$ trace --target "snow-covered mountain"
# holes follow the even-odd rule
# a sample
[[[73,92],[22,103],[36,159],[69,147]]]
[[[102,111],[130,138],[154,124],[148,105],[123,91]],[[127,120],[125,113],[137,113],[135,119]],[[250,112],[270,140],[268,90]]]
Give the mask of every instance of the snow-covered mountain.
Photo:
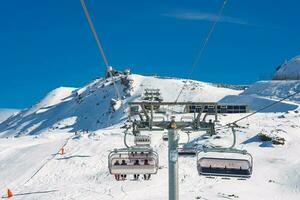
[[[273,80],[300,80],[300,55],[299,55],[295,57],[281,65],[277,68],[275,73],[273,76]]]
[[[240,103],[249,105],[251,111],[255,111],[261,108],[271,104],[281,99],[300,91],[300,80],[287,80],[283,81],[275,80],[269,81],[259,81],[251,85],[243,92],[238,95],[228,95],[219,101],[221,103]],[[269,108],[262,111],[263,112],[285,112],[291,110],[295,110],[299,106],[300,98],[300,94],[296,94],[298,95],[293,96],[287,101],[281,102]]]
[[[127,119],[128,113],[128,102],[139,99],[145,88],[159,88],[165,101],[174,101],[183,85],[187,82],[179,101],[203,101],[225,103],[249,104],[251,110],[256,110],[273,102],[277,98],[281,98],[299,89],[300,81],[286,82],[276,82],[272,81],[258,82],[251,86],[246,91],[234,89],[230,87],[190,80],[136,75],[122,75],[115,77],[116,85],[122,96],[122,105],[116,109],[111,105],[112,100],[116,98],[116,93],[111,78],[105,79],[98,79],[81,88],[75,88],[61,87],[54,90],[48,94],[41,101],[29,108],[24,110],[0,124],[0,136],[38,134],[42,132],[63,129],[70,131],[86,130],[91,131],[95,131],[118,123]],[[298,105],[288,102],[283,102],[265,112],[279,112],[296,109]],[[299,101],[300,97],[296,96],[293,100]]]
[[[122,95],[122,106],[115,111],[111,105],[111,100],[116,98],[116,93],[111,79],[98,79],[81,88],[71,88],[61,87],[52,91],[43,99],[38,103],[29,108],[22,111],[15,116],[8,119],[0,125],[0,136],[17,135],[37,134],[43,131],[59,129],[66,129],[70,131],[85,130],[94,131],[118,123],[128,117],[128,102],[139,98],[142,94],[145,88],[159,88],[165,101],[174,101],[186,80],[136,75],[121,75],[115,78],[116,86]],[[241,90],[235,90],[227,88],[218,87],[211,84],[189,80],[179,100],[186,101],[217,101],[229,94],[236,95],[242,92]]]

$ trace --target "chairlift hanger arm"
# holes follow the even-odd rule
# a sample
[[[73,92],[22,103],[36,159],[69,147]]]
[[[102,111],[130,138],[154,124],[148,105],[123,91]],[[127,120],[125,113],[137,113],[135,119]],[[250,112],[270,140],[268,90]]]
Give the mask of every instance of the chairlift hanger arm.
[[[129,132],[125,131],[124,134],[124,144],[126,147],[127,148],[131,147],[127,144],[127,133]]]
[[[178,145],[184,145],[189,143],[190,141],[190,136],[189,131],[183,131],[186,133],[187,137],[187,142],[183,143],[178,143]]]

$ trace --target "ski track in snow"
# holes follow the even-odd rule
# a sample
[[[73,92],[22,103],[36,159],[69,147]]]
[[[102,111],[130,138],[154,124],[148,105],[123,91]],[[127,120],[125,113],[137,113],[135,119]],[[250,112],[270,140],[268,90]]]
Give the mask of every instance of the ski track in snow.
[[[19,178],[24,181],[14,181],[9,170],[26,171],[21,165],[17,165],[12,168],[3,167],[0,175],[9,174],[10,183],[5,182],[5,187],[1,187],[2,191],[7,187],[13,186],[16,195],[14,199],[85,199],[121,199],[125,200],[134,199],[142,200],[151,199],[167,199],[168,194],[167,167],[167,142],[161,140],[163,132],[157,132],[147,133],[152,135],[153,146],[160,154],[160,166],[162,166],[157,175],[153,175],[149,181],[132,181],[130,176],[126,181],[115,181],[113,176],[109,174],[107,167],[107,155],[111,149],[123,146],[122,130],[116,128],[112,132],[121,134],[117,135],[100,130],[96,132],[94,136],[87,134],[70,139],[65,147],[66,155],[57,155],[50,161],[26,184],[22,186],[29,173],[19,173]],[[254,170],[252,178],[245,180],[214,178],[209,178],[198,176],[195,157],[179,157],[179,169],[180,199],[195,199],[199,197],[203,199],[297,199],[300,194],[299,186],[300,181],[298,152],[300,139],[299,129],[292,128],[286,123],[283,128],[289,132],[289,139],[284,146],[264,147],[259,147],[261,142],[257,141],[240,145],[257,133],[262,127],[253,125],[248,129],[243,129],[238,132],[238,144],[253,154],[254,158]],[[65,141],[67,137],[62,137],[63,133],[57,133],[61,139],[45,135],[34,139],[27,137],[0,139],[2,144],[6,141],[12,146],[19,146],[20,154],[26,147],[32,152],[31,140],[35,140],[40,145],[34,145],[35,149],[43,149],[50,144],[56,143],[57,150]],[[224,133],[219,140],[210,140],[215,143],[230,144],[230,135]],[[33,163],[37,162],[36,158],[21,155],[19,162],[23,163],[25,159]],[[256,118],[240,124],[245,125],[264,118],[265,114],[260,114]],[[239,115],[221,117],[222,123],[239,117]],[[286,114],[292,123],[296,123],[300,118],[295,118],[295,114]],[[14,162],[7,159],[2,154],[8,154],[7,150],[0,153],[1,162]],[[279,114],[271,114],[275,116],[268,120],[280,124],[282,119],[276,118]],[[204,133],[199,132],[192,137],[200,136]],[[45,157],[50,157],[52,152],[45,155]]]

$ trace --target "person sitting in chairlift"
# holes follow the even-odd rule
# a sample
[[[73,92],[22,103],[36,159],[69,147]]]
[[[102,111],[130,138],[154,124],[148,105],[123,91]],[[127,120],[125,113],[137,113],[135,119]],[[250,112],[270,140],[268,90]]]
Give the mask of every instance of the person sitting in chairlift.
[[[120,174],[115,174],[115,178],[118,182],[120,178]],[[118,160],[113,164],[116,165],[120,165],[119,161]]]
[[[227,166],[225,164],[224,172],[227,173],[230,171],[228,169],[227,171]]]
[[[143,177],[144,175],[144,180],[149,180],[151,176],[151,174],[144,174]],[[144,165],[149,165],[149,162],[146,158],[144,161]]]
[[[134,180],[138,180],[139,178],[139,174],[134,174]],[[134,165],[140,165],[139,160],[136,160],[134,163]]]
[[[123,180],[127,179],[126,178],[126,174],[121,174],[122,181]],[[124,161],[126,160],[122,160],[121,165],[126,165],[128,164]]]

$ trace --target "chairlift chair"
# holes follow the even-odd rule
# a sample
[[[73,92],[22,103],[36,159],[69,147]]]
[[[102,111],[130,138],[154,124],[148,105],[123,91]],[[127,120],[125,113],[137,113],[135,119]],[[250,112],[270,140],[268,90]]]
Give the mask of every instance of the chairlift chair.
[[[159,158],[157,152],[154,151],[150,148],[146,148],[130,147],[131,148],[115,149],[116,150],[110,152],[108,156],[108,166],[110,174],[114,175],[123,174],[121,175],[138,174],[156,174],[158,170],[159,162]]]
[[[252,174],[253,164],[253,159],[252,155],[245,150],[241,150],[230,148],[203,148],[203,150],[197,153],[197,167],[199,175],[210,176],[238,177],[243,178],[250,178]]]
[[[136,137],[135,135],[134,142],[136,146],[150,146],[151,142],[151,137],[147,135],[137,135]]]
[[[190,141],[190,136],[189,131],[184,132],[187,134],[187,141],[184,143],[179,143],[178,151],[178,155],[193,156],[197,154],[197,144],[189,143]]]

